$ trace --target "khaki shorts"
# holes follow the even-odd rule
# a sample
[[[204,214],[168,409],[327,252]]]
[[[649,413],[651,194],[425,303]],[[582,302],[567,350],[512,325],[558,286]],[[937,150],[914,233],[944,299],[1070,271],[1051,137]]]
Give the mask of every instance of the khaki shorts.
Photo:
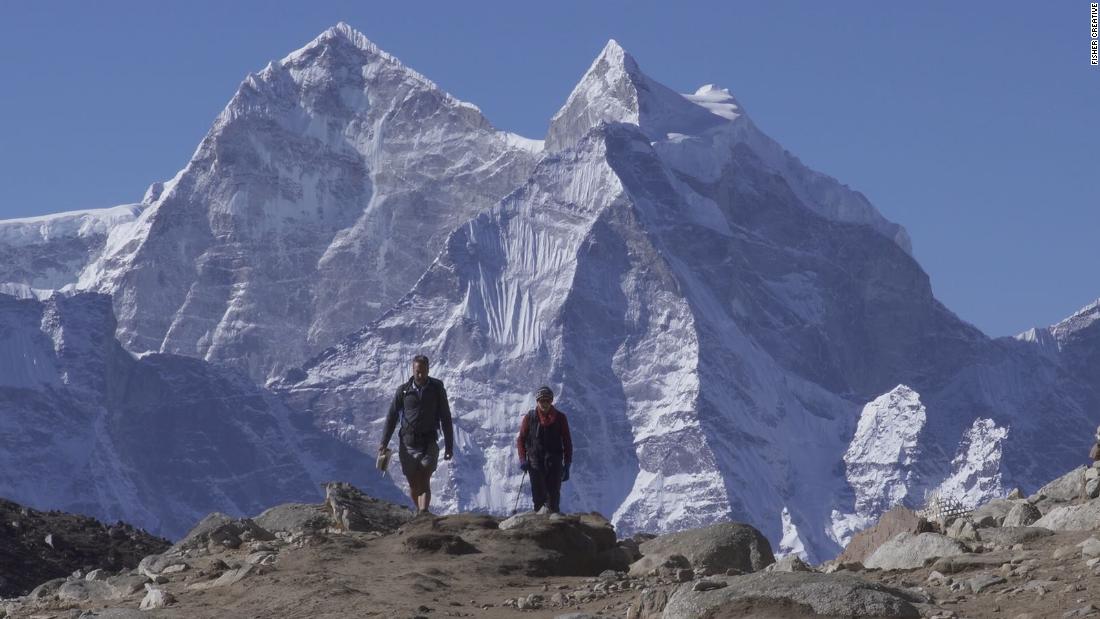
[[[437,442],[431,442],[422,450],[407,445],[402,442],[399,448],[399,457],[402,470],[406,477],[417,474],[432,473],[436,470],[438,462],[439,447]]]

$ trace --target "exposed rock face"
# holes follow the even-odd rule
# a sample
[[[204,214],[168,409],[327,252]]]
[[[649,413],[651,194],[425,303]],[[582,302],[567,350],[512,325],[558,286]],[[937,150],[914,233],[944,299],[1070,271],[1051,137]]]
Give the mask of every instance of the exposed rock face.
[[[694,591],[691,586],[680,586],[670,598],[662,616],[666,619],[678,619],[688,617],[721,616],[722,610],[737,606],[738,602],[764,600],[775,602],[785,601],[794,604],[774,617],[896,617],[917,618],[922,616],[912,602],[923,601],[912,594],[848,575],[832,574],[770,572],[734,577],[719,578],[728,586],[708,591]],[[739,616],[768,616],[758,613]]]
[[[711,574],[723,573],[730,568],[746,572],[758,571],[775,561],[768,541],[759,531],[748,525],[740,523],[720,523],[697,529],[664,535],[640,544],[640,550],[643,557],[631,567],[631,574],[641,575],[661,565],[672,555],[681,555],[687,558],[692,568]]]
[[[1100,528],[1100,500],[1094,499],[1082,504],[1057,506],[1053,508],[1034,523],[1035,527],[1041,527],[1056,531],[1067,530],[1095,530]]]
[[[915,535],[932,531],[932,526],[923,518],[910,509],[899,506],[895,506],[881,516],[874,525],[856,534],[840,555],[836,559],[838,563],[862,562],[883,544],[901,533],[909,533]]]
[[[922,533],[918,535],[901,533],[880,546],[862,562],[867,568],[889,570],[903,570],[923,567],[927,561],[941,557],[965,554],[968,549],[958,541],[937,533]]]
[[[998,499],[994,499],[979,506],[972,512],[971,517],[972,521],[980,527],[997,527],[1001,526],[1008,514],[1021,500]]]
[[[89,571],[98,568],[115,571],[136,567],[142,557],[165,550],[170,543],[122,522],[109,525],[89,517],[54,511],[40,512],[0,498],[0,581],[0,597],[12,597],[26,594],[49,579],[67,576],[77,570]],[[85,589],[98,584],[89,584],[80,588],[68,588],[65,594],[75,599],[83,599],[91,595]],[[53,545],[45,543],[48,535]]]
[[[1005,517],[1001,525],[1003,527],[1026,527],[1031,525],[1037,521],[1042,517],[1042,513],[1033,505],[1025,501],[1022,501],[1015,504]]]

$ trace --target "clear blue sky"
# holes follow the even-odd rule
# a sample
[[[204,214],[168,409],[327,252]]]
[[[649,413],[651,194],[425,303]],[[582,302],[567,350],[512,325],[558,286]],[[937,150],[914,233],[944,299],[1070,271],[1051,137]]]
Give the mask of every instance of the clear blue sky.
[[[995,336],[1053,323],[1100,296],[1100,165],[1100,68],[1089,66],[1089,2],[1077,0],[1058,2],[680,2],[655,1],[453,2],[26,1],[2,0],[0,15],[0,219],[138,201],[150,182],[172,177],[184,164],[244,76],[287,54],[342,19],[459,98],[477,104],[495,126],[541,138],[551,117],[608,38],[618,39],[650,76],[684,93],[711,81],[731,90],[761,128],[810,165],[865,193],[884,215],[909,229],[918,259],[931,277],[936,296],[957,314]]]

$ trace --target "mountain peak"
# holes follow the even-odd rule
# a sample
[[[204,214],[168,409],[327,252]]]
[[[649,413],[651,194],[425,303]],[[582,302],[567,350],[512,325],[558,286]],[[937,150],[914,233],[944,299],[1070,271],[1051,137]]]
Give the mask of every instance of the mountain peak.
[[[732,120],[727,108],[722,108],[725,114],[716,114],[714,108],[704,105],[676,92],[645,75],[633,57],[615,40],[611,39],[606,44],[571,93],[565,104],[552,118],[546,141],[548,150],[559,150],[571,147],[592,128],[602,122],[622,122],[636,125],[652,140],[663,140],[671,133],[696,134]],[[707,92],[703,96],[714,96]]]

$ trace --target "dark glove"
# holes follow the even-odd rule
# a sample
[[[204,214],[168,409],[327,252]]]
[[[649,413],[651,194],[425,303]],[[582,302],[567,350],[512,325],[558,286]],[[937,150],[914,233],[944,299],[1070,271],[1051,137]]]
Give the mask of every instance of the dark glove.
[[[571,463],[566,463],[563,468],[561,480],[563,482],[568,481],[570,477],[570,471]]]
[[[529,463],[525,460],[521,460],[520,465],[520,469],[525,473],[529,471]]]

